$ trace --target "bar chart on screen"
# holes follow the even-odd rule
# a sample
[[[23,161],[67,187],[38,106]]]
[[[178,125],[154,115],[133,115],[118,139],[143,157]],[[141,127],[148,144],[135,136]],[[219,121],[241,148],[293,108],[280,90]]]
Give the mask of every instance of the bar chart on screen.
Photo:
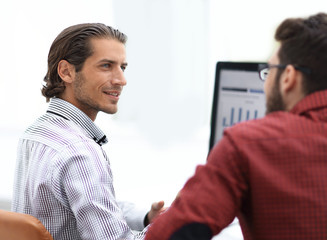
[[[217,127],[217,135],[218,139],[223,135],[223,131],[226,127],[230,127],[241,122],[260,118],[265,115],[265,103],[264,94],[261,93],[257,94],[246,92],[240,94],[241,93],[233,94],[235,93],[222,94],[220,100],[219,105],[217,123],[216,121]]]
[[[258,109],[245,109],[242,107],[232,107],[227,111],[229,111],[229,115],[223,117],[222,122],[222,126],[223,128],[228,127],[240,122],[245,121],[252,119],[257,119],[259,116]]]
[[[259,78],[257,70],[259,63],[251,62],[217,62],[216,77],[215,82],[213,107],[212,108],[211,130],[210,141],[210,149],[222,138],[224,130],[237,124],[245,121],[257,119],[263,117],[265,114],[265,101],[266,99],[264,91],[264,83]]]

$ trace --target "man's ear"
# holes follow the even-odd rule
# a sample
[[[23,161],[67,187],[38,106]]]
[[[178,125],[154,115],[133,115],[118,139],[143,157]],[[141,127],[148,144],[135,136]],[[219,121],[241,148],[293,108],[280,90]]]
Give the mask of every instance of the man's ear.
[[[280,88],[282,92],[283,93],[287,93],[293,90],[298,87],[298,84],[300,84],[300,77],[298,71],[297,72],[293,65],[287,65],[284,71],[281,76],[281,80],[280,84],[281,84]]]
[[[74,81],[75,77],[75,69],[74,65],[70,64],[69,62],[65,60],[61,60],[58,64],[58,66],[57,70],[58,74],[63,81],[67,83],[72,83]]]
[[[303,77],[301,72],[296,70],[293,65],[287,65],[287,66],[281,76],[280,81],[280,89],[282,98],[286,107],[287,112],[291,109],[305,96],[302,89],[302,77]]]

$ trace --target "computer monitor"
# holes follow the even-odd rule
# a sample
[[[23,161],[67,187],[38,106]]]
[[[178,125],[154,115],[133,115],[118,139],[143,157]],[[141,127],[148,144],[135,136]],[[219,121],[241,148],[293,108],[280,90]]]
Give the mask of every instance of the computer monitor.
[[[210,149],[221,139],[224,129],[242,121],[264,117],[266,109],[265,102],[265,97],[263,89],[263,81],[261,81],[257,70],[259,62],[217,62],[216,69],[215,85],[214,90],[211,120]]]

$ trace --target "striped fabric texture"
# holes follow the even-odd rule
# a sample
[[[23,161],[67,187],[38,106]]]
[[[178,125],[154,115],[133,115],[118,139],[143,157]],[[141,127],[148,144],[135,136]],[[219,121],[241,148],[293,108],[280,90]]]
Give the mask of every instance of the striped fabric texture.
[[[20,139],[17,151],[17,163],[15,177],[12,210],[18,212],[30,214],[36,217],[44,224],[55,240],[82,239],[143,239],[146,230],[138,234],[134,235],[125,218],[120,206],[116,200],[111,169],[109,159],[101,146],[109,141],[104,134],[93,122],[90,118],[77,108],[69,103],[58,98],[53,98],[49,105],[47,113],[35,121],[25,132]],[[140,225],[143,224],[144,215],[139,217]]]

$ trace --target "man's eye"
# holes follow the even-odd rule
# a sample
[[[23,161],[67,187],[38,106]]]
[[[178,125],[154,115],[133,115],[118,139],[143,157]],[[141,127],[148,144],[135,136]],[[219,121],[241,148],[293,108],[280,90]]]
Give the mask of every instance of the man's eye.
[[[122,71],[125,71],[126,67],[127,66],[121,66]]]
[[[102,67],[106,68],[110,68],[111,65],[108,63],[104,63],[106,64],[102,64]]]

